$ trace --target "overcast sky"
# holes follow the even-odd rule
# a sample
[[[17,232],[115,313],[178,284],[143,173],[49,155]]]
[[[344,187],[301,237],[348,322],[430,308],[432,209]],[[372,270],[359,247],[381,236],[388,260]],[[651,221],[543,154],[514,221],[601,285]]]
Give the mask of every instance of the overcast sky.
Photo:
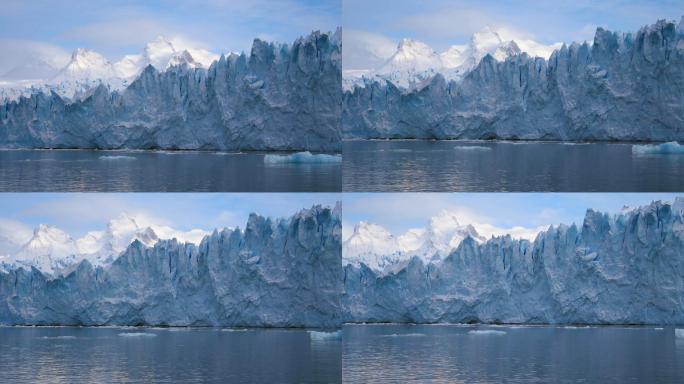
[[[382,1],[378,0],[343,0],[344,52],[343,65],[345,69],[364,69],[377,65],[378,61],[390,56],[401,38],[411,38],[423,41],[439,51],[446,50],[450,45],[466,43],[472,34],[487,25],[497,28],[504,28],[514,35],[535,40],[545,44],[591,40],[598,25],[613,30],[630,32],[663,18],[677,20],[684,14],[684,0],[659,0],[655,1],[637,0],[558,0],[554,1],[502,0],[432,0],[417,1],[409,0]]]
[[[532,228],[543,226],[574,223],[581,224],[588,208],[610,213],[618,213],[624,205],[634,207],[646,205],[655,200],[660,200],[672,202],[676,196],[684,196],[684,194],[652,193],[450,193],[345,193],[343,201],[343,226],[346,238],[352,231],[354,225],[360,221],[365,221],[383,226],[395,235],[399,235],[412,228],[423,228],[429,219],[445,209],[456,213],[461,225],[475,223],[488,224],[500,228],[509,228],[517,226]]]
[[[103,230],[109,220],[118,216],[123,212],[133,216],[143,215],[146,220],[156,225],[166,225],[181,231],[196,229],[211,231],[216,228],[239,226],[244,229],[249,214],[253,212],[272,217],[290,217],[301,209],[320,204],[333,207],[339,198],[339,194],[313,193],[233,193],[229,194],[211,193],[140,193],[136,194],[120,193],[5,193],[0,195],[0,228],[14,228],[14,225],[22,225],[30,229],[40,224],[47,224],[55,226],[65,231],[75,238],[80,237],[90,230]]]
[[[65,0],[61,1],[41,0],[2,0],[0,7],[0,74],[10,69],[12,65],[33,52],[47,52],[62,59],[76,48],[87,48],[97,51],[112,60],[120,59],[123,55],[139,53],[146,43],[161,35],[191,42],[195,47],[208,49],[218,53],[236,51],[249,52],[253,38],[258,37],[272,41],[289,42],[314,30],[333,31],[341,22],[341,4],[339,0],[140,0]]]

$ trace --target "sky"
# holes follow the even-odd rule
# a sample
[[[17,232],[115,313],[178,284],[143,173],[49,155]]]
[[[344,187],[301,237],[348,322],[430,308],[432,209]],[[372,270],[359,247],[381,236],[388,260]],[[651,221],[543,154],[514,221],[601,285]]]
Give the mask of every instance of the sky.
[[[92,230],[104,230],[108,221],[124,212],[134,217],[142,215],[146,220],[159,226],[164,225],[180,231],[188,231],[194,229],[209,231],[217,228],[238,226],[244,228],[250,213],[254,212],[265,216],[276,217],[290,217],[298,211],[319,204],[333,207],[339,198],[339,194],[313,193],[233,193],[229,194],[213,193],[136,193],[2,193],[0,197],[0,228],[14,228],[18,225],[31,230],[40,224],[48,224],[59,228],[70,234],[73,238],[77,238]]]
[[[254,37],[288,43],[314,30],[333,31],[341,22],[341,4],[339,0],[140,0],[65,0],[61,1],[41,0],[3,0],[0,10],[0,75],[27,55],[37,52],[47,52],[54,57],[68,56],[75,48],[86,48],[95,50],[111,60],[117,60],[126,54],[133,54],[141,52],[145,44],[160,35],[189,42],[196,48],[203,48],[218,53],[249,51]]]
[[[444,51],[451,45],[466,43],[472,34],[487,25],[496,28],[502,28],[512,35],[535,40],[544,44],[592,40],[597,26],[625,32],[635,31],[645,25],[653,24],[659,19],[669,19],[679,21],[684,12],[684,2],[680,0],[658,0],[654,1],[638,0],[559,0],[555,1],[505,0],[395,0],[391,2],[376,0],[343,0],[343,69],[366,69],[377,65],[392,54],[401,38],[411,38],[423,41],[439,52]]]
[[[461,225],[477,223],[487,224],[500,228],[509,228],[520,226],[531,229],[543,226],[574,223],[581,224],[588,208],[609,213],[618,213],[624,206],[635,207],[646,205],[655,200],[660,200],[672,202],[676,196],[684,196],[684,194],[656,193],[345,193],[343,200],[343,238],[345,239],[352,233],[354,225],[360,221],[364,221],[380,225],[395,235],[401,235],[409,229],[425,227],[430,217],[434,216],[444,209],[455,212]]]

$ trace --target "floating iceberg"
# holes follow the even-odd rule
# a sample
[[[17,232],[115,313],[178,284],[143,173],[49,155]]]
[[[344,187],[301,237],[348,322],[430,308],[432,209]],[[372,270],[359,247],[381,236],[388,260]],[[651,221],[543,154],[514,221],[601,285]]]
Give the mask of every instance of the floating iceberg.
[[[153,333],[141,332],[125,332],[123,333],[119,333],[118,336],[127,337],[156,337],[157,335]]]
[[[474,146],[458,145],[460,146],[456,146],[453,148],[457,150],[472,151],[490,151],[491,149],[490,147],[482,146]]]
[[[395,333],[393,334],[381,335],[381,337],[423,337],[427,335],[420,333],[405,333],[399,334]]]
[[[504,331],[494,330],[472,330],[467,333],[470,335],[490,335],[499,336],[508,334]]]
[[[653,145],[636,145],[632,146],[632,150],[633,154],[641,155],[662,154],[684,154],[684,146],[675,141],[665,143]]]
[[[39,339],[54,340],[65,340],[76,339],[76,336],[44,336]]]
[[[278,155],[268,154],[264,156],[264,163],[269,164],[279,164],[288,163],[305,164],[328,163],[341,163],[342,159],[342,155],[317,154],[313,154],[307,150],[303,152],[299,152],[287,155]]]
[[[317,341],[324,340],[341,340],[342,336],[342,332],[341,330],[337,330],[337,331],[330,332],[320,331],[308,331],[311,340],[319,340]]]
[[[118,155],[114,155],[116,156],[100,156],[99,159],[102,160],[136,160],[136,157],[132,156]]]
[[[675,329],[675,337],[678,338],[684,338],[684,329]]]

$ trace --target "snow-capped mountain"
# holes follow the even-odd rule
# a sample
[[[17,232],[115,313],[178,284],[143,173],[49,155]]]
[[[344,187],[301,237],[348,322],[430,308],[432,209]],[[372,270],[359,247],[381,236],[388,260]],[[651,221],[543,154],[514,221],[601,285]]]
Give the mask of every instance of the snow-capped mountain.
[[[79,250],[76,241],[63,231],[55,227],[42,224],[35,229],[32,237],[16,254],[12,255],[6,263],[29,268],[32,266],[44,272],[52,274],[57,270],[65,268],[76,261]]]
[[[69,271],[71,267],[83,260],[88,260],[92,265],[99,266],[108,265],[132,243],[137,241],[151,248],[158,240],[175,238],[182,242],[188,242],[197,244],[208,232],[196,229],[188,232],[179,232],[165,226],[155,226],[145,223],[143,219],[133,217],[123,212],[119,217],[110,220],[104,231],[91,231],[81,238],[75,239],[62,230],[52,226],[41,224],[35,229],[31,238],[16,252],[0,259],[0,264],[6,269],[21,267],[29,268],[34,267],[44,273],[49,274],[58,274]]]
[[[486,27],[480,31],[473,34],[466,45],[453,45],[442,53],[438,53],[425,43],[410,39],[404,39],[398,44],[396,52],[383,64],[377,68],[363,71],[355,70],[345,72],[345,87],[349,88],[355,85],[363,85],[366,81],[382,80],[391,82],[395,85],[404,88],[418,88],[424,83],[438,73],[442,74],[447,80],[459,80],[477,65],[488,54],[498,61],[502,61],[509,57],[525,52],[529,55],[548,58],[555,49],[560,48],[561,43],[546,45],[527,39],[518,39],[508,38],[504,31],[498,31],[490,27]]]
[[[122,89],[138,76],[149,64],[161,72],[172,66],[186,66],[190,68],[208,68],[212,62],[219,59],[219,55],[206,50],[191,47],[179,40],[168,39],[160,35],[157,39],[147,44],[140,54],[126,55],[121,60],[113,62],[93,50],[78,48],[73,52],[69,61],[65,66],[53,72],[48,58],[38,58],[0,77],[0,99],[14,99],[22,95],[30,94],[36,90],[53,91],[64,97],[71,99],[80,99],[100,84],[105,84],[111,89]]]
[[[440,261],[445,257],[465,239],[469,237],[479,243],[487,240],[479,234],[473,225],[461,225],[454,213],[444,210],[434,217],[430,218],[425,228],[411,229],[399,236],[395,236],[381,226],[364,222],[357,223],[351,236],[343,242],[343,256],[345,263],[358,265],[362,262],[372,269],[381,272],[391,271],[401,266],[416,255],[426,263]]]

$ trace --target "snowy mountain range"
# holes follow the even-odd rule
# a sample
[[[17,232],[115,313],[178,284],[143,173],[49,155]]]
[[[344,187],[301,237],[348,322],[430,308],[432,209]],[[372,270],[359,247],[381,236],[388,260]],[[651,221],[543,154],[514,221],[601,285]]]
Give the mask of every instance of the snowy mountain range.
[[[8,254],[0,256],[0,269],[6,270],[23,267],[29,269],[33,267],[44,273],[51,275],[59,275],[70,272],[71,268],[85,259],[95,266],[107,266],[127,248],[131,243],[138,241],[147,246],[151,247],[161,239],[170,239],[175,238],[182,242],[187,242],[198,244],[208,232],[197,229],[186,232],[177,231],[167,226],[157,226],[146,223],[144,219],[133,217],[123,212],[120,216],[109,221],[105,229],[101,231],[90,231],[80,238],[75,239],[65,232],[53,226],[42,224],[35,228],[31,237],[24,244],[12,239],[22,239],[8,233],[0,235],[0,239],[11,244],[3,244],[1,249],[5,249]]]
[[[467,44],[450,46],[446,51],[439,53],[423,42],[410,39],[404,39],[398,44],[396,52],[379,67],[366,70],[350,70],[344,71],[344,85],[346,89],[352,89],[355,85],[362,86],[374,80],[388,81],[401,88],[419,88],[439,72],[448,80],[459,80],[476,66],[488,54],[498,61],[502,61],[509,57],[525,52],[530,56],[548,58],[554,50],[561,47],[561,43],[546,45],[527,39],[516,39],[504,38],[505,32],[487,26],[480,31],[473,34]]]
[[[359,222],[354,228],[353,232],[343,243],[343,263],[358,266],[363,263],[368,267],[380,274],[390,273],[404,267],[413,257],[417,257],[425,263],[438,263],[446,257],[463,242],[467,237],[479,244],[485,242],[487,238],[483,233],[491,236],[507,233],[517,238],[533,239],[537,233],[545,230],[546,226],[530,229],[519,227],[507,229],[497,228],[488,224],[461,224],[456,213],[444,210],[430,218],[424,228],[411,229],[398,236],[394,236],[387,230],[381,226],[365,222]],[[478,232],[478,227],[482,233]]]
[[[79,99],[88,95],[90,91],[102,83],[115,90],[121,90],[141,74],[147,66],[151,65],[161,72],[173,66],[186,66],[190,68],[208,68],[212,62],[219,59],[219,55],[203,49],[191,47],[179,40],[161,36],[146,45],[140,54],[128,54],[118,61],[112,62],[100,54],[92,50],[81,48],[76,49],[66,65],[61,66],[49,57],[34,56],[24,63],[0,75],[0,100],[5,99],[12,100],[22,95],[26,96],[37,90],[53,91],[64,97],[71,99]]]

